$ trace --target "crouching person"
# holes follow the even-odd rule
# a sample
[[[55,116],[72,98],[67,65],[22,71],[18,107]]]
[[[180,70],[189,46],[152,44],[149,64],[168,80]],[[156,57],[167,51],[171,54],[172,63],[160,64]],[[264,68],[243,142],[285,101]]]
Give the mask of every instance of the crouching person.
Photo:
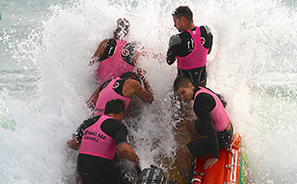
[[[116,170],[113,160],[116,155],[121,158],[125,158],[135,163],[136,166],[139,167],[139,159],[137,155],[127,142],[126,138],[127,136],[127,127],[121,123],[123,119],[123,114],[125,110],[125,102],[120,99],[108,101],[105,107],[105,114],[94,117],[84,121],[73,136],[68,142],[68,146],[71,148],[79,151],[77,166],[78,172],[84,184],[118,184],[119,173]]]
[[[174,90],[180,98],[187,102],[194,101],[193,108],[194,112],[198,118],[193,126],[199,136],[177,151],[177,155],[176,162],[178,166],[182,179],[185,184],[190,182],[190,164],[186,161],[190,158],[203,157],[211,155],[211,158],[206,161],[204,165],[204,170],[214,165],[219,159],[218,154],[220,150],[226,147],[229,143],[232,137],[233,133],[233,128],[228,116],[225,110],[222,102],[214,92],[209,89],[202,87],[193,85],[188,78],[184,76],[179,76],[181,77],[177,77],[174,83]]]

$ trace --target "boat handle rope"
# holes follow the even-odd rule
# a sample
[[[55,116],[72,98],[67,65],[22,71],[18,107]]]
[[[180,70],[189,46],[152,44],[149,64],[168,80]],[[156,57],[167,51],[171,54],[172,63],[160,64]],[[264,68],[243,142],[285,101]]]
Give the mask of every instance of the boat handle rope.
[[[203,181],[199,180],[201,179],[195,178],[191,180],[190,184],[193,184],[194,181],[197,181],[201,183]]]
[[[206,176],[206,175],[203,171],[202,173],[198,172],[195,172],[194,174],[193,172],[193,177],[197,175]]]
[[[230,152],[232,156],[233,164],[227,165],[226,164],[226,169],[230,168],[229,169],[231,170],[232,180],[226,184],[233,184],[231,183],[235,182],[235,173],[232,167],[236,164],[236,162],[234,154],[232,151],[233,150],[231,150],[236,138],[235,139],[235,135],[234,134],[234,139],[231,144],[228,145],[227,150],[228,151]],[[224,182],[225,184],[227,183],[225,182]]]

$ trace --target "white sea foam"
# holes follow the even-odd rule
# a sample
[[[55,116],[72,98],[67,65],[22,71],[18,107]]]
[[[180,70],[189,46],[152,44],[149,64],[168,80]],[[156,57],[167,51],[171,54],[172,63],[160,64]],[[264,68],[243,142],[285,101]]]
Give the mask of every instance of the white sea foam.
[[[130,133],[133,137],[133,146],[140,158],[142,167],[148,167],[151,163],[163,167],[162,158],[167,157],[172,158],[176,147],[172,130],[174,123],[171,118],[172,112],[169,93],[172,89],[172,83],[176,75],[176,63],[169,67],[165,62],[165,56],[170,35],[177,33],[171,15],[172,11],[180,5],[189,5],[193,12],[196,25],[208,25],[214,36],[214,46],[208,62],[208,86],[225,97],[228,103],[227,109],[233,124],[240,133],[247,148],[249,173],[248,183],[294,183],[297,179],[297,159],[295,153],[297,149],[295,133],[297,129],[295,119],[297,109],[296,100],[296,50],[297,34],[295,30],[297,18],[295,5],[289,6],[279,1],[214,1],[139,1],[79,0],[70,2],[56,2],[44,13],[35,13],[25,20],[37,23],[30,26],[30,32],[20,37],[17,33],[18,25],[5,30],[1,40],[1,51],[10,56],[10,50],[14,54],[12,60],[9,56],[0,61],[7,67],[16,60],[19,67],[25,71],[33,70],[34,82],[27,85],[33,85],[32,90],[33,95],[23,95],[27,99],[20,98],[12,92],[15,88],[7,84],[1,85],[0,102],[0,140],[0,183],[73,183],[75,179],[76,159],[78,153],[67,148],[66,143],[81,122],[92,114],[85,106],[85,102],[97,86],[93,79],[95,68],[87,66],[89,60],[98,45],[103,39],[112,37],[116,19],[125,16],[131,23],[130,40],[135,40],[151,52],[161,53],[161,62],[151,56],[141,58],[139,65],[147,71],[147,76],[155,95],[155,102],[151,105],[142,104],[139,115],[133,121],[135,128],[129,127]],[[16,20],[21,27],[24,20]],[[6,15],[2,11],[2,20]],[[25,75],[13,74],[17,77]],[[24,17],[29,14],[22,12]],[[3,79],[12,82],[17,81],[13,80]],[[48,4],[42,6],[47,8]]]

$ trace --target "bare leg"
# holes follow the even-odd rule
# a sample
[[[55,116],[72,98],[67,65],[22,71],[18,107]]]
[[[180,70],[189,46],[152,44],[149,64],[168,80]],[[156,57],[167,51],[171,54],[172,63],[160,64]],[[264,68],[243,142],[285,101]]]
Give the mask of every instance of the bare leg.
[[[192,156],[187,146],[183,146],[182,148],[177,151],[176,163],[177,163],[180,174],[182,178],[184,184],[188,184],[190,179],[190,175],[191,169],[189,162],[188,164],[188,159],[191,158],[192,158]]]

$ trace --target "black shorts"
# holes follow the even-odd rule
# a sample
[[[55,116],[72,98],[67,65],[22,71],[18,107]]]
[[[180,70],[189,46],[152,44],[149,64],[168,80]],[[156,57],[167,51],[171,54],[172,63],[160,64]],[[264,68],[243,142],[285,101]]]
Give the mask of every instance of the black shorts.
[[[213,140],[212,140],[206,136],[203,136],[204,133],[203,132],[199,132],[197,131],[198,134],[201,135],[201,136],[194,140],[188,143],[187,146],[193,157],[193,158],[197,157],[201,157],[206,156],[212,153],[213,149],[211,145],[212,145]],[[233,127],[231,123],[230,123],[228,127],[224,130],[220,132],[217,132],[218,143],[219,145],[219,150],[221,150],[227,146],[228,146],[230,142],[233,135]],[[195,124],[196,130],[200,128],[197,128],[198,125],[199,127],[199,121],[196,121]]]
[[[97,158],[93,156],[81,154],[79,154],[78,161],[78,172],[83,183],[86,184],[115,184],[119,183],[119,178],[120,172],[115,166],[114,162],[111,160],[109,160],[97,157]]]
[[[80,176],[83,183],[86,184],[117,184],[119,180],[118,175],[119,177],[119,173],[117,172],[116,171],[113,166],[109,166],[111,167],[106,167],[100,171],[99,171],[96,173],[87,173],[79,171],[78,172]]]
[[[206,67],[200,67],[202,68],[198,68],[187,70],[185,70],[178,68],[178,76],[185,76],[189,78],[191,82],[194,86],[200,86],[204,87],[206,86],[206,82],[207,76]]]

